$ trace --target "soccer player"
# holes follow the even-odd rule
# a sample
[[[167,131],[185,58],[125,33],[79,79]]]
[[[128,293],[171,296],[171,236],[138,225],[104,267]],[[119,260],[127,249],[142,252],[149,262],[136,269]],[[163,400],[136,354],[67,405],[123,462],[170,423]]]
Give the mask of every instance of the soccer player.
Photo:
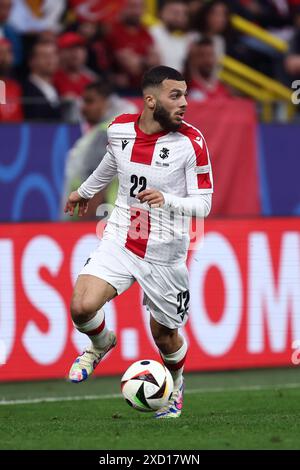
[[[79,331],[88,335],[92,344],[73,363],[69,375],[72,382],[81,382],[88,377],[107,352],[116,345],[116,334],[106,328],[103,306],[114,297],[121,294],[137,280],[144,293],[144,303],[150,313],[150,326],[153,337],[164,363],[171,373],[174,381],[174,390],[168,405],[156,413],[156,418],[178,418],[182,412],[184,386],[183,371],[187,350],[186,340],[178,333],[178,329],[186,323],[188,316],[189,292],[186,259],[189,242],[189,224],[191,216],[206,217],[210,212],[213,187],[210,161],[205,139],[199,130],[183,120],[187,105],[186,97],[187,85],[182,75],[174,69],[164,66],[157,66],[145,73],[142,83],[144,108],[141,114],[125,114],[116,118],[109,126],[107,152],[99,165],[88,179],[75,191],[70,194],[64,210],[72,215],[77,205],[80,216],[87,210],[89,199],[107,186],[114,176],[118,174],[119,188],[115,207],[109,219],[99,246],[89,257],[76,282],[71,304],[71,312],[74,325]]]

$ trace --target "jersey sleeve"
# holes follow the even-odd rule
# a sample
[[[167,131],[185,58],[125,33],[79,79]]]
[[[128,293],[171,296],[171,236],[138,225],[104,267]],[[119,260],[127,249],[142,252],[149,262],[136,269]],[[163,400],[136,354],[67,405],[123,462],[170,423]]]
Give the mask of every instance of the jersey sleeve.
[[[90,199],[92,197],[97,193],[102,190],[111,182],[113,178],[117,173],[117,165],[115,157],[113,154],[110,143],[107,146],[107,151],[102,160],[98,166],[94,171],[86,180],[77,190],[80,196],[86,199]]]
[[[192,196],[186,197],[180,197],[170,194],[162,192],[164,199],[164,206],[166,209],[175,211],[175,212],[185,216],[206,217],[209,215],[211,209],[212,201],[212,194],[200,194]]]
[[[185,169],[187,193],[188,196],[203,194],[209,194],[213,193],[213,181],[212,170],[207,145],[203,135],[195,131],[189,136],[191,145],[187,156]]]

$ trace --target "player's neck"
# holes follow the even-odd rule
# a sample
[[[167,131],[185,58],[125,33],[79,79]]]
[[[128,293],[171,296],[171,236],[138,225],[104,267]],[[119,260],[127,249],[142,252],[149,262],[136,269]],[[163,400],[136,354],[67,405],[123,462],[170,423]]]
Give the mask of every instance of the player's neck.
[[[160,132],[164,130],[163,129],[159,123],[153,119],[152,114],[151,116],[147,114],[145,110],[144,110],[141,115],[138,122],[138,125],[140,129],[143,133],[151,135],[151,134],[155,134]]]

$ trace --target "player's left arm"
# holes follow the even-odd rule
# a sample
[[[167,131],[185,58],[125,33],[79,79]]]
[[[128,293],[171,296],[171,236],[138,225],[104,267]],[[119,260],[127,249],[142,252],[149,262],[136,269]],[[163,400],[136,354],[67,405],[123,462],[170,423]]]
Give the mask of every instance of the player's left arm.
[[[193,149],[190,151],[185,164],[185,172],[187,193],[187,197],[180,197],[154,189],[147,189],[139,193],[137,197],[141,202],[148,202],[150,207],[165,207],[178,213],[189,216],[207,217],[211,209],[212,202],[213,184],[212,170],[206,143],[202,135],[193,141]]]

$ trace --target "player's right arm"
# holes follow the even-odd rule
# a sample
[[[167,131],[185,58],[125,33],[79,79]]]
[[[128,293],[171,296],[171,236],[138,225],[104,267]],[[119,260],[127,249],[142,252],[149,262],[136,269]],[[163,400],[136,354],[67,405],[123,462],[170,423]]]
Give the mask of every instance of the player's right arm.
[[[78,215],[81,216],[87,212],[88,206],[88,201],[97,193],[105,188],[110,183],[117,172],[117,164],[114,156],[112,152],[110,144],[107,147],[107,152],[98,166],[94,171],[82,184],[78,189],[70,194],[64,210],[67,213],[72,216],[74,213],[76,207],[78,206]]]
[[[64,210],[65,213],[69,213],[70,216],[73,216],[76,208],[78,205],[78,214],[79,216],[83,216],[87,212],[88,208],[88,199],[84,199],[79,195],[78,191],[74,191],[72,192],[71,192],[66,203]]]

